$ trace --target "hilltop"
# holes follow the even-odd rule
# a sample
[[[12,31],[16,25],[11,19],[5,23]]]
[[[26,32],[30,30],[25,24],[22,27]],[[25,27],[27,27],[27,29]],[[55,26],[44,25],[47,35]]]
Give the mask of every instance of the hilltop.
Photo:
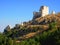
[[[49,27],[50,29],[49,24],[55,22],[57,23],[58,22],[59,24],[60,20],[60,13],[56,14],[53,14],[42,17],[37,18],[28,22],[27,22],[22,25],[16,24],[17,25],[13,28],[11,30],[9,26],[8,25],[4,31],[5,35],[7,31],[8,32],[12,32],[12,34],[7,36],[11,36],[12,38],[16,37],[17,38],[20,40],[33,37],[34,36],[39,33],[49,29]],[[19,38],[20,38],[21,39],[19,39]]]
[[[9,25],[4,29],[3,35],[7,37],[8,39],[5,39],[7,40],[10,39],[11,42],[11,44],[12,42],[15,42],[16,44],[18,44],[18,45],[57,45],[60,44],[60,38],[59,38],[60,36],[59,35],[60,35],[60,13],[57,13],[55,14],[55,12],[53,12],[51,14],[49,14],[49,8],[45,6],[43,6],[40,8],[39,12],[35,12],[33,13],[34,14],[33,19],[29,21],[26,22],[24,22],[22,24],[16,24],[15,27],[12,28],[10,28],[10,26]],[[56,36],[56,37],[55,36]],[[58,40],[59,39],[59,40]]]
[[[56,43],[56,45],[58,44],[58,43],[54,42],[55,39],[55,36],[57,37],[59,37],[60,34],[60,13],[57,14],[54,14],[55,15],[51,14],[43,17],[41,17],[34,19],[34,21],[32,20],[28,22],[24,23],[24,25],[19,25],[19,24],[16,24],[16,26],[15,27],[11,29],[9,26],[6,27],[4,31],[4,35],[6,35],[8,37],[12,38],[13,40],[16,39],[16,43],[20,43],[22,45],[23,44],[23,45],[26,45],[28,44],[31,43],[31,45],[34,44],[35,45],[35,43],[38,45],[40,45],[40,43],[41,43],[41,45],[45,45],[46,44],[47,45],[48,44],[48,45],[51,44],[52,45],[52,43],[55,44]],[[39,41],[37,41],[37,43],[35,42],[34,41],[36,41],[36,38],[37,40],[40,40],[40,43],[39,43]],[[53,38],[53,40],[51,40],[52,37],[49,36],[54,36]],[[45,39],[44,36],[46,36],[46,38],[48,38],[48,39]],[[48,41],[45,43],[46,40]],[[48,40],[50,39],[51,41]],[[57,38],[56,40],[58,40]],[[32,42],[34,42],[33,44]],[[34,41],[31,40],[34,40]],[[55,35],[55,34],[57,34]],[[40,35],[42,35],[40,36]],[[40,39],[40,38],[42,38]],[[60,40],[60,38],[59,39]],[[28,40],[30,40],[28,41]],[[24,42],[26,42],[24,43]],[[53,34],[54,34],[54,35]],[[59,34],[59,35],[58,34]],[[30,41],[31,41],[31,42]],[[41,42],[42,41],[42,42]],[[53,41],[53,42],[52,41]],[[59,43],[60,43],[60,42]],[[26,43],[26,44],[25,44]],[[39,44],[38,43],[39,43]]]

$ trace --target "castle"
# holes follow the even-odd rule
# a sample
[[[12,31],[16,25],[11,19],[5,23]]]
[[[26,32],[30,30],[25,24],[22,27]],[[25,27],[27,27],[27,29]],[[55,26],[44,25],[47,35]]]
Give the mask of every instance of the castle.
[[[39,10],[39,12],[33,12],[33,16],[32,23],[33,21],[34,22],[36,18],[43,17],[47,15],[49,15],[49,7],[47,6],[41,6]],[[28,24],[29,22],[27,23],[28,22],[24,22],[20,25]],[[55,10],[54,12],[53,10],[51,14],[55,14]],[[30,23],[31,23],[31,22],[30,22]]]
[[[34,14],[33,19],[40,17],[43,17],[49,14],[49,7],[45,6],[41,6],[39,10],[39,12],[33,12],[33,16]],[[54,10],[52,13],[53,14],[55,14]]]

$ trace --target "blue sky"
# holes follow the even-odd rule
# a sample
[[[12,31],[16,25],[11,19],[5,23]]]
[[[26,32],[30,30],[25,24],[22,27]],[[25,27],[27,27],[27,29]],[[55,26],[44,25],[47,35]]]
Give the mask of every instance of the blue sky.
[[[39,11],[40,6],[45,5],[49,7],[50,8],[50,12],[53,10],[57,12],[55,13],[60,12],[60,0],[0,0],[0,32],[3,32],[4,28],[8,25],[10,25],[12,27],[16,24],[20,24],[22,22],[31,20],[33,16],[33,11]]]

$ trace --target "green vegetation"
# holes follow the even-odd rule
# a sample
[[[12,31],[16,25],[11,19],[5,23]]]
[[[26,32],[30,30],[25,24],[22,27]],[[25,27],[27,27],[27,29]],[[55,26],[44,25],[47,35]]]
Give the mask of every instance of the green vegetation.
[[[22,30],[23,32],[26,31],[24,32],[30,32],[25,28],[24,28],[20,30],[20,26],[19,29],[15,28],[11,29],[9,27],[7,31],[6,28],[4,33],[0,33],[0,45],[60,45],[60,25],[58,23],[54,22],[52,23],[50,23],[49,26],[50,28],[48,30],[38,34],[33,37],[28,39],[22,40],[19,42],[17,42],[17,38],[18,36],[22,36],[24,34],[21,34],[18,32]],[[37,29],[36,28],[36,30],[37,30]],[[10,30],[12,31],[9,31]],[[35,31],[34,30],[34,32],[35,32]],[[27,34],[28,34],[29,33],[27,33]],[[21,35],[18,35],[19,34]]]
[[[5,36],[6,35],[0,34],[0,45],[14,45],[12,43],[12,39]]]
[[[34,37],[21,42],[21,45],[60,45],[60,30],[57,30],[59,29],[55,27],[56,23],[51,23],[50,26],[51,26],[51,30],[45,31],[41,34],[39,34]]]

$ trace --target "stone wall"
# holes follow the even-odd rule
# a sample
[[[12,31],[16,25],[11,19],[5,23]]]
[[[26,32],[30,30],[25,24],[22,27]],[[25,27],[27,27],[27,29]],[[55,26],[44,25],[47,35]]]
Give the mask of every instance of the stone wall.
[[[46,6],[41,6],[40,11],[42,17],[48,15],[49,13],[49,8]]]
[[[36,18],[45,16],[49,14],[49,8],[46,6],[41,6],[39,12],[33,12],[33,16],[34,14],[33,19],[37,19]]]

